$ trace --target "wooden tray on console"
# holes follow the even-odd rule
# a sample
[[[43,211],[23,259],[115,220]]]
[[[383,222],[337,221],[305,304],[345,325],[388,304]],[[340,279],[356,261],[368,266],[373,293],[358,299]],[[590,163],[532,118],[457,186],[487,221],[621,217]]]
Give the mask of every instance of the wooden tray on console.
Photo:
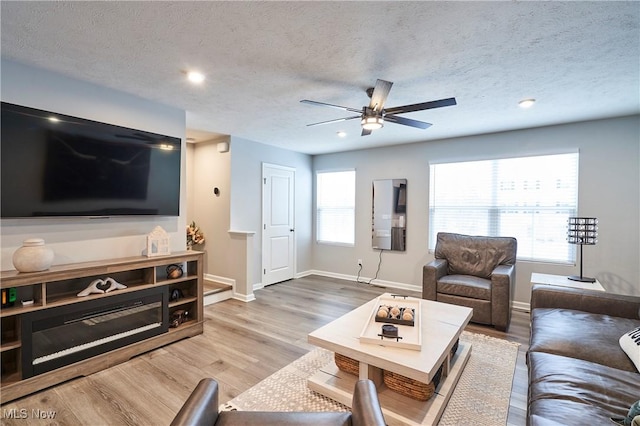
[[[389,293],[385,293],[378,298],[367,321],[364,326],[359,339],[361,343],[367,343],[376,344],[382,346],[396,347],[420,351],[422,347],[421,330],[421,299],[410,297],[395,297]],[[380,305],[395,306],[402,308],[413,310],[414,314],[413,325],[405,325],[411,323],[406,321],[401,321],[377,322],[376,317]],[[383,324],[392,324],[398,328],[398,335],[402,339],[386,338],[381,337]]]

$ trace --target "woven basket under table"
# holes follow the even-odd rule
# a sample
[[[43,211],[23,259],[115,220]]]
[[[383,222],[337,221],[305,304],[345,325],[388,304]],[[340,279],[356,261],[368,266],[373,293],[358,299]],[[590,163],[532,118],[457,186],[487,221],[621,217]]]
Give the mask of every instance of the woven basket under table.
[[[421,401],[427,401],[433,396],[441,378],[442,372],[442,365],[430,383],[426,384],[390,371],[384,370],[383,373],[383,379],[386,386],[390,389],[402,395]]]
[[[442,365],[431,382],[426,384],[390,371],[383,370],[383,380],[388,388],[405,396],[415,399],[423,401],[429,400],[433,395],[441,379],[442,373]],[[359,362],[349,357],[335,353],[334,358],[337,367],[341,370],[354,375],[359,375]],[[459,344],[459,340],[457,340],[452,348],[451,353],[452,358],[457,351]]]
[[[351,358],[341,354],[335,353],[334,358],[336,365],[339,369],[350,374],[359,375],[359,362]]]

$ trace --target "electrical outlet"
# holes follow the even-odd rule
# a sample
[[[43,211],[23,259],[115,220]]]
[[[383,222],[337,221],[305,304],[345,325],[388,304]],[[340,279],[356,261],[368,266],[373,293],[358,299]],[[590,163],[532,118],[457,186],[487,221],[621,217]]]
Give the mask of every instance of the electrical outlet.
[[[362,259],[358,259],[357,262],[359,267],[360,266],[361,268],[362,264]]]

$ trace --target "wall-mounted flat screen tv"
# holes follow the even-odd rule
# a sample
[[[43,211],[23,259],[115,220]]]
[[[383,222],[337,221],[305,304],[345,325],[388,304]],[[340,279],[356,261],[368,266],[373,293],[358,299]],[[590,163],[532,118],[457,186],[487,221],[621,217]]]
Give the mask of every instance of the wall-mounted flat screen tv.
[[[179,216],[181,139],[140,130],[132,129],[2,102],[1,111],[1,129],[0,210],[2,218],[142,215]]]

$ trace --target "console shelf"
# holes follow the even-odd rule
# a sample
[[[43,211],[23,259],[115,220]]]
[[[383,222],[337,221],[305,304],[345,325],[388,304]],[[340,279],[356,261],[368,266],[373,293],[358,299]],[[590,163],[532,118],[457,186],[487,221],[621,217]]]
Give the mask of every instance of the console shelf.
[[[17,296],[15,306],[5,307],[0,311],[1,333],[0,352],[1,360],[0,403],[4,403],[76,377],[93,373],[126,361],[132,357],[184,338],[202,334],[203,330],[203,252],[185,251],[165,256],[149,257],[140,256],[53,266],[47,271],[28,273],[20,273],[16,271],[1,271],[0,276],[0,288],[16,288]],[[69,305],[81,304],[87,302],[108,304],[112,296],[136,292],[159,287],[166,287],[169,294],[178,289],[181,295],[177,300],[171,300],[165,305],[170,319],[173,310],[188,310],[188,317],[177,328],[169,328],[168,332],[109,351],[96,356],[27,378],[22,377],[23,340],[21,335],[21,322],[23,315]],[[128,287],[105,294],[94,294],[78,298],[77,293],[83,290],[95,279],[109,277]],[[180,265],[184,272],[180,278],[167,278],[166,267],[175,264]],[[33,304],[22,306],[22,300],[33,300]]]

